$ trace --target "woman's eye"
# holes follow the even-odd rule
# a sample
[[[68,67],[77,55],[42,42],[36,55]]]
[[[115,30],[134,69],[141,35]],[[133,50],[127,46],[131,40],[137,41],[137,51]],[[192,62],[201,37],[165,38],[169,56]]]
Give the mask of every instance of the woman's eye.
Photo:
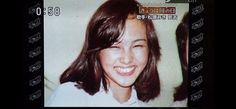
[[[114,45],[110,47],[108,48],[119,48],[119,46]]]
[[[142,45],[134,45],[134,47],[145,47]]]

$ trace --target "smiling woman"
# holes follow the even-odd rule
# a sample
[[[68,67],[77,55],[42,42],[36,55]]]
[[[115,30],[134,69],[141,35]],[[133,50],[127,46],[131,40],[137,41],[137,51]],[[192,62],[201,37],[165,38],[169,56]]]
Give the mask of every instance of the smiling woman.
[[[121,41],[117,42],[119,43],[114,43],[111,47],[101,50],[100,55],[100,61],[102,66],[104,70],[106,80],[112,90],[116,90],[117,93],[113,93],[113,94],[115,98],[117,97],[119,102],[123,102],[128,99],[129,96],[125,96],[123,100],[118,98],[120,97],[118,96],[129,95],[130,95],[130,88],[140,74],[143,70],[147,63],[148,57],[148,48],[147,41],[146,32],[144,24],[142,24],[142,22],[135,19],[131,19],[133,20],[127,20],[126,22],[124,34],[121,37]],[[122,91],[126,93],[118,93]]]
[[[52,107],[90,106],[147,106],[146,102],[157,97],[160,92],[160,85],[159,76],[156,64],[160,58],[160,49],[158,39],[152,21],[147,19],[143,20],[137,20],[136,16],[139,10],[138,6],[142,6],[137,1],[131,0],[121,1],[123,0],[109,0],[101,5],[94,14],[90,20],[86,30],[85,41],[81,52],[77,58],[63,73],[60,78],[61,85],[57,89],[50,99],[48,105]]]

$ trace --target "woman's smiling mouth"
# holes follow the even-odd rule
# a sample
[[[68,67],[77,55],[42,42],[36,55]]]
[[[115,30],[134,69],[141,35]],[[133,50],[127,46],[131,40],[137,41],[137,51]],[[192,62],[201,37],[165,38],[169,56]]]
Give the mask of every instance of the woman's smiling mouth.
[[[129,66],[125,67],[121,66],[115,66],[114,68],[119,75],[124,76],[129,76],[133,74],[135,70],[136,67],[134,66]]]

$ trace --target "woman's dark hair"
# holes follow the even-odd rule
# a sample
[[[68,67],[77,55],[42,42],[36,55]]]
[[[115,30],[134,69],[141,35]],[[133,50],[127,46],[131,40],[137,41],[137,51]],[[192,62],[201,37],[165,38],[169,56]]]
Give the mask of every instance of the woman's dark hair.
[[[187,51],[186,50],[187,42],[188,44],[187,40],[189,36],[189,16],[188,11],[184,16],[181,22],[178,26],[176,30],[176,39],[178,47],[179,56],[181,64],[182,74],[183,80],[182,84],[178,87],[176,89],[176,93],[174,95],[174,101],[181,100],[182,100],[188,97],[188,92],[187,88],[188,82],[188,63],[186,59],[187,55],[186,54]]]
[[[138,6],[141,6],[137,1],[133,0],[109,0],[99,7],[90,20],[87,27],[84,45],[80,54],[77,58],[63,73],[60,78],[60,83],[64,83],[70,81],[77,82],[77,87],[85,90],[88,94],[92,95],[99,91],[101,82],[102,82],[104,88],[107,92],[107,84],[105,80],[104,71],[100,63],[99,54],[101,50],[110,47],[114,43],[119,41],[121,36],[125,29],[125,23],[130,15],[134,16],[140,13],[138,11]],[[159,77],[157,69],[157,63],[160,58],[160,49],[158,39],[155,30],[154,26],[151,20],[142,20],[142,21],[146,28],[146,33],[148,41],[149,53],[148,62],[144,69],[137,79],[134,84],[134,88],[136,89],[138,98],[143,101],[148,101],[158,96],[160,92],[160,84]]]

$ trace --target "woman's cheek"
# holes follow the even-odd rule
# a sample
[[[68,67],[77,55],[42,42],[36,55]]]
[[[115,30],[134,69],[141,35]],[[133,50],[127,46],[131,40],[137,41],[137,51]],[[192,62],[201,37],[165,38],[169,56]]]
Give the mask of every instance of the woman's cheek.
[[[119,57],[119,53],[120,55],[119,51],[115,50],[112,50],[109,49],[101,51],[100,58],[102,63],[107,64],[111,64],[109,65],[114,64],[115,64],[115,63]]]
[[[137,62],[141,64],[142,63],[143,64],[147,63],[148,57],[148,52],[147,48],[135,48],[137,49],[133,49],[133,51],[134,57]]]

